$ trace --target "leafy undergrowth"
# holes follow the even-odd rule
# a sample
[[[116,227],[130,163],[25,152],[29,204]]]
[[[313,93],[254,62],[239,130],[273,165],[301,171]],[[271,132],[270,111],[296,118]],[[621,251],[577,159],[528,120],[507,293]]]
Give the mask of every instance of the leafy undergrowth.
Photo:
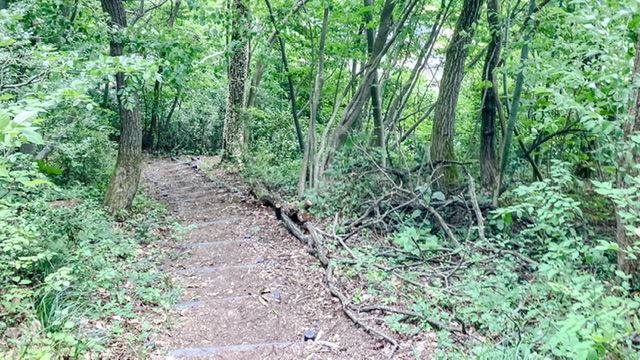
[[[463,359],[638,359],[640,355],[640,295],[630,286],[628,277],[616,269],[616,246],[610,231],[603,231],[600,219],[611,212],[603,203],[607,200],[572,191],[581,185],[564,164],[559,163],[551,169],[550,179],[514,188],[506,200],[509,205],[497,209],[490,207],[490,201],[472,196],[470,191],[447,195],[433,190],[428,177],[413,179],[361,165],[367,161],[354,161],[345,165],[331,181],[331,185],[306,193],[314,205],[310,211],[325,226],[324,243],[333,257],[337,285],[351,300],[350,310],[359,312],[362,321],[398,340],[400,346],[410,346],[416,358]],[[483,213],[483,222],[476,221],[478,212]]]
[[[329,226],[327,245],[333,249],[341,285],[351,297],[354,309],[375,315],[373,323],[399,339],[410,339],[431,334],[431,346],[415,347],[414,352],[418,358],[467,359],[637,359],[640,355],[640,296],[630,286],[628,276],[616,270],[614,242],[589,229],[591,225],[581,210],[591,205],[579,202],[571,191],[576,181],[561,163],[552,170],[552,178],[514,189],[510,196],[510,206],[493,210],[485,210],[483,223],[476,221],[474,206],[483,203],[466,194],[445,197],[424,184],[413,189],[389,182],[365,203],[369,212],[362,220],[337,222]],[[335,193],[342,187],[334,187],[330,197],[344,200],[366,182],[373,188],[382,184],[378,176],[373,182],[361,178],[350,194]],[[430,210],[443,216],[441,222]]]
[[[162,257],[155,242],[174,236],[179,228],[170,221],[161,205],[138,195],[131,211],[120,214],[115,218],[105,213],[99,199],[89,190],[60,190],[43,185],[26,187],[20,182],[5,183],[10,190],[23,190],[8,192],[0,204],[0,358],[42,359],[61,358],[144,358],[152,344],[144,344],[152,329],[165,321],[161,308],[173,304],[179,297],[167,276],[156,269]],[[27,171],[26,175],[38,176],[34,171]]]

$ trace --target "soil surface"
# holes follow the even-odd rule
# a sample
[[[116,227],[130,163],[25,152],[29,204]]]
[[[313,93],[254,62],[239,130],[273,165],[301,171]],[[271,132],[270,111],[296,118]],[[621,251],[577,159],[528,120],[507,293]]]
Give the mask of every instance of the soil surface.
[[[177,258],[163,265],[160,270],[171,273],[175,283],[185,289],[183,300],[175,307],[179,316],[173,327],[156,336],[155,346],[167,349],[168,353],[154,357],[160,359],[383,359],[389,358],[390,346],[359,329],[343,314],[338,300],[330,295],[324,280],[324,271],[315,258],[307,254],[304,246],[284,229],[269,208],[259,206],[246,194],[234,187],[235,179],[217,169],[208,178],[196,167],[202,167],[204,159],[183,156],[177,160],[165,159],[150,161],[145,170],[146,186],[149,195],[164,202],[183,226],[191,225],[188,235],[172,246]],[[315,341],[305,341],[305,333],[315,336]]]

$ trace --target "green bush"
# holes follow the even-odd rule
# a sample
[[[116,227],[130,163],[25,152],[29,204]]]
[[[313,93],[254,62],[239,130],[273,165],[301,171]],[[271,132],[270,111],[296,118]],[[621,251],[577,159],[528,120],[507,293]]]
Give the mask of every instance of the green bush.
[[[132,348],[140,348],[146,334],[132,328],[131,323],[142,315],[134,310],[132,303],[150,306],[166,306],[177,300],[177,296],[166,276],[155,269],[160,255],[145,245],[172,232],[164,210],[158,203],[138,197],[131,212],[126,214],[128,220],[118,222],[103,210],[101,201],[90,188],[62,189],[54,187],[38,169],[31,156],[13,152],[23,142],[41,143],[33,120],[37,112],[22,112],[14,117],[0,111],[0,187],[0,358],[44,359],[61,358],[77,358],[88,352],[102,351],[109,342],[126,334],[131,336]]]

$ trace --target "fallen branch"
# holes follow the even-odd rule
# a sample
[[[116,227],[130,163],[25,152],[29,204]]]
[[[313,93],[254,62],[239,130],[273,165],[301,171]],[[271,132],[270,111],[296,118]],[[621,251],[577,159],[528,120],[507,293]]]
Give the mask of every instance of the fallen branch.
[[[286,202],[279,194],[271,192],[268,190],[261,184],[257,182],[250,183],[249,193],[253,195],[258,201],[258,203],[264,206],[271,207],[275,210],[277,218],[282,220],[282,215],[285,215],[296,223],[303,224],[310,220],[310,215],[305,209],[313,205],[309,201],[302,204],[298,204]]]
[[[420,313],[408,310],[402,309],[386,306],[378,305],[380,306],[369,306],[357,308],[353,307],[359,312],[364,312],[381,311],[395,313],[412,317],[418,318],[430,324],[434,328],[440,330],[444,330],[456,333],[460,333],[471,336],[471,334],[468,334],[464,326],[461,328],[457,328],[446,324],[433,318],[427,317]]]
[[[327,255],[319,232],[314,225],[308,222],[304,226],[309,232],[310,236],[305,235],[297,225],[285,214],[280,213],[280,217],[286,229],[301,242],[306,245],[309,253],[317,256],[319,261],[326,270],[325,275],[325,280],[331,294],[339,299],[342,309],[346,316],[356,324],[364,329],[368,332],[383,338],[393,345],[392,354],[397,350],[399,346],[396,340],[392,338],[388,335],[368,325],[361,320],[349,309],[350,303],[346,296],[338,290],[333,277],[334,266]]]

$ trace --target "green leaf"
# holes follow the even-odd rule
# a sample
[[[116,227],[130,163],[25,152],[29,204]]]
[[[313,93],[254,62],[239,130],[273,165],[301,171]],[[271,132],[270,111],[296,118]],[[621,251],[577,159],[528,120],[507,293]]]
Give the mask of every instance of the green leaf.
[[[435,200],[440,201],[444,201],[446,198],[443,192],[437,191],[432,194],[432,199]]]
[[[600,359],[600,358],[596,350],[594,349],[589,349],[587,357],[587,360],[596,360]]]
[[[8,46],[14,43],[15,43],[16,40],[13,39],[5,36],[1,36],[3,37],[0,37],[0,47],[3,47]]]
[[[512,212],[511,214],[510,212],[505,214],[503,220],[505,224],[511,224],[512,222]]]
[[[631,276],[627,275],[623,272],[619,270],[616,270],[615,273],[617,276],[623,279],[626,279],[630,277]]]
[[[635,32],[640,26],[640,14],[634,14],[631,20],[628,25],[628,29],[629,29]]]
[[[32,143],[37,144],[44,144],[44,142],[41,135],[34,131],[30,129],[22,129],[22,134],[26,140]]]
[[[62,169],[47,165],[42,161],[37,161],[36,163],[38,164],[38,168],[40,171],[50,175],[61,175],[63,171]]]
[[[51,182],[41,179],[34,179],[36,180],[32,180],[24,184],[24,186],[29,187],[33,187],[42,184],[46,184],[51,185]]]
[[[13,120],[16,125],[21,125],[27,120],[33,116],[37,114],[37,112],[35,111],[24,111],[15,116]]]
[[[11,120],[10,116],[7,114],[3,112],[0,112],[0,132],[4,132],[9,124]]]

